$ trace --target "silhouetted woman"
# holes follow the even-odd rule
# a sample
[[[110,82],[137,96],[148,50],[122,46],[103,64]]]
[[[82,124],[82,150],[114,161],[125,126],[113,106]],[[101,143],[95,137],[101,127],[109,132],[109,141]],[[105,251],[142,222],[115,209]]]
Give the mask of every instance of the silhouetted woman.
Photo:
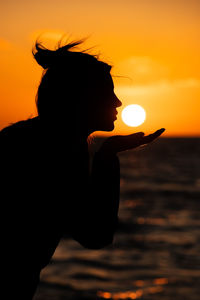
[[[145,137],[143,133],[138,133],[127,136],[114,136],[107,139],[94,157],[91,167],[89,165],[89,159],[87,139],[91,133],[98,130],[105,131],[113,131],[117,113],[116,108],[122,104],[115,94],[111,73],[111,66],[86,52],[73,51],[81,42],[68,44],[53,51],[45,48],[37,41],[33,53],[37,63],[45,69],[37,93],[37,103],[38,117],[19,122],[5,128],[0,132],[1,152],[1,188],[2,238],[3,262],[1,268],[3,280],[2,286],[6,291],[4,299],[32,299],[39,281],[40,272],[49,262],[62,236],[68,234],[85,247],[93,249],[99,249],[112,243],[114,233],[117,227],[119,198],[119,185],[120,177],[117,153],[150,142],[160,135],[163,129],[151,135]]]

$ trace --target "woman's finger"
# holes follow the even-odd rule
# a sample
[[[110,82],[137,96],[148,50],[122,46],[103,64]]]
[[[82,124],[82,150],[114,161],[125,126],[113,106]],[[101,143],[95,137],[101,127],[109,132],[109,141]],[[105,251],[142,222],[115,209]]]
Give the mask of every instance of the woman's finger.
[[[149,136],[144,136],[143,139],[143,144],[146,144],[151,142],[160,136],[165,130],[166,129],[162,128],[158,130],[152,134],[148,135]]]

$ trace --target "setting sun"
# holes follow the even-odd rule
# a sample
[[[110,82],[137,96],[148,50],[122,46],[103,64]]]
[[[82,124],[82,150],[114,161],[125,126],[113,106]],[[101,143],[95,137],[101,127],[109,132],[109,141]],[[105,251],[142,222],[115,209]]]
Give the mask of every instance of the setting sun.
[[[135,104],[133,104],[125,107],[122,111],[122,119],[125,124],[131,127],[136,127],[140,125],[145,122],[146,117],[146,113],[144,109],[139,105]]]

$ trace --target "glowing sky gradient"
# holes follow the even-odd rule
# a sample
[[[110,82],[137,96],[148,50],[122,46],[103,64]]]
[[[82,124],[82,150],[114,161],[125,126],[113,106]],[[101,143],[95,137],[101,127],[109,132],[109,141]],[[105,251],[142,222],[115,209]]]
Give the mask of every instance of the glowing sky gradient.
[[[123,103],[123,107],[119,109],[119,119],[116,123],[115,132],[124,134],[139,131],[149,132],[162,127],[166,128],[165,136],[200,136],[200,38],[200,1],[196,0],[131,0],[89,1],[75,0],[71,1],[59,0],[55,1],[39,0],[34,1],[16,0],[0,1],[1,20],[0,24],[0,129],[10,123],[36,115],[35,102],[35,96],[40,79],[42,70],[32,58],[31,50],[36,37],[42,32],[47,32],[48,42],[52,46],[64,33],[68,34],[72,40],[90,36],[84,47],[94,46],[93,53],[101,53],[101,59],[113,65],[112,74],[124,77],[114,77],[116,93]],[[121,110],[128,104],[138,104],[144,107],[147,117],[144,124],[134,129],[123,124],[120,115]]]

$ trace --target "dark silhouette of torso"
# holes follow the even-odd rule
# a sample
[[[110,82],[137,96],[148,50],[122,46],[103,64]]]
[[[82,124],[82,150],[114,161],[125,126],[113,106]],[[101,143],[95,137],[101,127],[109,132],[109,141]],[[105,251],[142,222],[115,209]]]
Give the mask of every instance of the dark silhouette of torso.
[[[2,270],[4,279],[4,287],[11,282],[12,289],[7,292],[8,298],[20,296],[20,299],[32,299],[39,280],[40,271],[48,264],[62,236],[66,234],[75,239],[85,247],[97,249],[104,247],[112,242],[114,231],[116,230],[119,194],[119,164],[116,156],[110,158],[106,161],[97,155],[94,159],[91,176],[89,176],[89,161],[87,143],[72,136],[67,138],[62,133],[52,129],[45,125],[44,126],[38,117],[24,121],[20,121],[0,131],[1,161],[1,196],[2,246],[4,262]]]

